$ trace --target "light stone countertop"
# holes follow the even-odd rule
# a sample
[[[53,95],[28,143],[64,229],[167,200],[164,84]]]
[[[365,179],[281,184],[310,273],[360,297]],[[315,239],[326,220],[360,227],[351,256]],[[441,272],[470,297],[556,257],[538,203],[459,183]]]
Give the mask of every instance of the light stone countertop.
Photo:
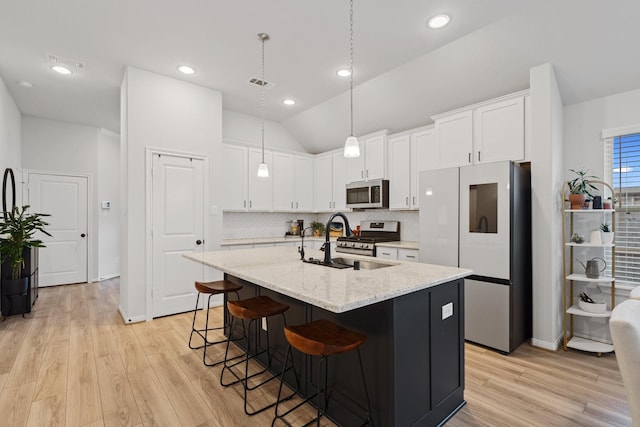
[[[376,259],[364,256],[338,254],[333,257],[342,257],[386,264],[391,266],[372,270],[338,269],[301,262],[295,247],[270,247],[264,248],[244,249],[184,254],[185,257],[263,287],[335,313],[340,313],[394,298],[473,274],[471,270],[428,264]],[[306,257],[323,258],[323,252],[309,249]]]
[[[419,242],[415,241],[394,241],[390,242],[384,242],[376,243],[376,247],[386,247],[404,249],[412,249],[419,250]]]

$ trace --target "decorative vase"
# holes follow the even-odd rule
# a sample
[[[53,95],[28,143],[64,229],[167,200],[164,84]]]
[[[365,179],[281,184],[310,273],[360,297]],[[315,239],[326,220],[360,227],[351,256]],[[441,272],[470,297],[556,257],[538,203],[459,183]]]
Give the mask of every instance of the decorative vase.
[[[601,239],[603,244],[609,244],[613,243],[614,236],[614,232],[602,232],[601,230]]]
[[[571,209],[582,209],[583,202],[584,202],[586,198],[586,194],[575,194],[571,193],[573,194],[569,194],[569,200],[571,205]]]

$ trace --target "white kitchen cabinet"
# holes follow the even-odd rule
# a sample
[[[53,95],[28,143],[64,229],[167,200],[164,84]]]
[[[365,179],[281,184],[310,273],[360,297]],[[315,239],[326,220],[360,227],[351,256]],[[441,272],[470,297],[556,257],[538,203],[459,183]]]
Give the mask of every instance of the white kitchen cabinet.
[[[474,149],[474,163],[487,163],[506,160],[524,160],[524,140],[525,136],[524,117],[524,97],[518,97],[478,107],[474,112],[474,137],[473,141]]]
[[[440,151],[440,166],[443,168],[464,166],[472,164],[473,140],[473,111],[469,110],[436,119],[435,125]]]
[[[223,198],[223,210],[228,211],[243,211],[248,208],[247,185],[248,179],[248,159],[247,155],[248,151],[246,147],[230,145],[223,145],[223,174],[225,182],[222,188],[224,189]]]
[[[433,125],[389,138],[388,142],[389,150],[389,205],[390,209],[419,209],[418,176],[419,172],[438,168],[439,164],[439,149]]]
[[[387,130],[363,136],[358,138],[360,149],[360,156],[356,158],[349,158],[350,169],[348,182],[376,179],[381,179],[386,177],[386,164],[387,138],[386,136]]]
[[[399,260],[411,262],[418,262],[419,260],[419,256],[418,258],[419,251],[415,249],[399,248],[398,247],[397,259]]]
[[[333,154],[329,152],[319,155],[314,158],[314,210],[320,212],[329,212],[333,211]]]
[[[398,249],[396,248],[384,247],[377,246],[379,247],[376,247],[376,258],[395,260],[399,259],[398,258]]]
[[[295,206],[295,160],[293,156],[289,154],[275,152],[273,155],[273,165],[272,169],[273,181],[273,211],[293,211]]]
[[[472,164],[481,164],[507,160],[517,161],[524,160],[527,155],[525,148],[525,97],[528,97],[528,91],[521,91],[441,115],[433,116],[440,153],[440,168],[465,166]]]
[[[258,149],[249,149],[248,174],[249,179],[248,188],[248,209],[252,211],[271,211],[273,206],[273,157],[270,151],[265,150],[264,155],[264,162],[268,165],[270,173],[268,178],[257,177],[257,170],[259,165],[262,161],[262,151]]]
[[[295,166],[295,180],[294,184],[295,190],[295,202],[294,209],[297,211],[311,212],[314,208],[314,168],[313,159],[310,157],[294,156]]]
[[[532,141],[531,130],[531,101],[530,96],[525,96],[524,99],[525,119],[524,128],[525,126],[524,161],[530,161],[531,159]]]
[[[347,209],[346,204],[346,184],[350,182],[349,175],[350,166],[349,162],[350,158],[345,158],[342,150],[337,150],[332,154],[333,172],[333,211],[343,211]]]

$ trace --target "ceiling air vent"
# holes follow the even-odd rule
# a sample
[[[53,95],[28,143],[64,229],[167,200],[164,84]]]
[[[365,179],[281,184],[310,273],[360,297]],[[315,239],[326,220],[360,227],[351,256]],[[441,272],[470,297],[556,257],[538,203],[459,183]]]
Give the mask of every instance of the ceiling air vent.
[[[262,79],[256,78],[251,78],[249,81],[249,83],[253,84],[260,87],[264,85],[265,88],[268,88],[273,86],[273,84],[269,82],[261,80]]]

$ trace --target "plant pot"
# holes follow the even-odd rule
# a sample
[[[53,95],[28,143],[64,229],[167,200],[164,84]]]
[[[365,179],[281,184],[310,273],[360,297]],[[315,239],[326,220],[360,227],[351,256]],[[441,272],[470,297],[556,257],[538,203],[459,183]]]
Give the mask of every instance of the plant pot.
[[[586,194],[570,194],[569,196],[569,200],[571,205],[571,209],[582,209],[582,206],[586,198]]]
[[[313,232],[313,236],[318,237],[322,236],[321,235],[321,231],[318,229],[314,229]]]
[[[604,201],[602,202],[603,206],[603,209],[612,209],[612,202],[610,201]]]
[[[601,230],[601,239],[603,244],[609,244],[613,243],[614,236],[614,232],[602,232]]]
[[[7,296],[18,295],[23,295],[27,293],[29,282],[29,277],[22,277],[24,278],[14,279],[4,278],[2,285],[2,293]]]

